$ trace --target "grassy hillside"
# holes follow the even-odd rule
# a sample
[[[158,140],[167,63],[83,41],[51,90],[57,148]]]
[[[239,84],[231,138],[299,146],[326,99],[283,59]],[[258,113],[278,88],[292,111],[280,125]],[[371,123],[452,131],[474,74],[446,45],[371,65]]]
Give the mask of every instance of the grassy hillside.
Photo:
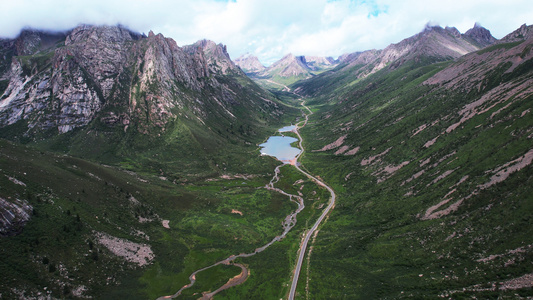
[[[533,271],[533,228],[530,221],[533,204],[531,188],[533,181],[532,157],[533,107],[531,40],[521,43],[494,46],[454,61],[423,66],[407,64],[394,71],[383,70],[362,80],[354,80],[352,85],[331,83],[324,75],[298,84],[302,90],[315,91],[309,101],[316,111],[308,127],[303,130],[306,152],[302,162],[312,173],[319,174],[339,193],[338,202],[328,221],[321,229],[311,255],[308,287],[299,286],[300,297],[319,298],[436,298],[441,296],[490,298],[499,297],[532,296],[530,278]]]
[[[270,158],[259,155],[259,151],[240,154],[254,167],[255,172],[203,178],[194,177],[173,179],[169,176],[141,170],[137,172],[68,156],[41,151],[0,140],[2,151],[0,158],[0,198],[10,202],[21,199],[33,206],[30,219],[19,235],[0,238],[2,257],[0,267],[4,279],[0,285],[2,296],[7,298],[32,297],[49,294],[54,297],[78,298],[91,295],[103,300],[124,297],[131,299],[150,299],[173,293],[188,282],[188,277],[193,271],[234,254],[252,252],[282,232],[281,221],[297,207],[286,196],[262,188],[271,180],[276,162]],[[299,241],[299,231],[308,225],[303,221],[283,241],[257,256],[240,259],[253,274],[241,289],[226,291],[216,297],[234,297],[235,293],[247,298],[262,294],[280,298],[284,292],[278,288],[290,280],[290,269]],[[280,182],[275,185],[291,193],[301,192],[305,195],[307,208],[301,214],[301,220],[316,218],[313,208],[327,201],[327,193],[305,179],[293,187],[296,181],[303,178],[292,169],[284,167]],[[216,289],[237,273],[239,268],[227,266],[213,269],[200,273],[198,285],[185,293],[189,297],[194,293]],[[128,256],[114,254],[109,246],[109,240],[123,250],[126,243],[134,243]],[[143,256],[136,248],[149,249],[151,256]],[[130,260],[140,256],[137,262]]]

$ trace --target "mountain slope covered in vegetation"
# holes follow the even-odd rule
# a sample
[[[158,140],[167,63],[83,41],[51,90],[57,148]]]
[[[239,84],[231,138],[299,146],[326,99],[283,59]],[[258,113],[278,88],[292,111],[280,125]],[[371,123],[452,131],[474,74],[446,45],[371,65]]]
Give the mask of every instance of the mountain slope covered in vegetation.
[[[316,112],[303,132],[307,152],[302,163],[312,173],[319,174],[340,193],[338,202],[327,223],[321,228],[310,256],[308,288],[300,288],[301,297],[320,298],[326,297],[343,298],[464,297],[531,297],[531,286],[533,245],[531,219],[532,205],[533,119],[531,113],[533,102],[533,40],[527,37],[532,27],[523,27],[509,36],[521,37],[510,42],[505,38],[493,45],[452,60],[427,64],[415,59],[360,77],[357,72],[348,74],[342,69],[295,84],[300,93],[310,95],[309,103],[315,104]],[[331,83],[330,78],[340,78],[353,84]]]

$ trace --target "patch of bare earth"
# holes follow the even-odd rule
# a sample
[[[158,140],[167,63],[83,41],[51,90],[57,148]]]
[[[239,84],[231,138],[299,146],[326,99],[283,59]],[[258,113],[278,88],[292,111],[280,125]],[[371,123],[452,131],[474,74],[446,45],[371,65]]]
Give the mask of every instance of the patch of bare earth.
[[[335,141],[325,146],[319,150],[312,150],[317,152],[331,150],[340,147],[343,143],[347,136],[348,135],[344,135],[340,137]]]
[[[410,161],[405,161],[400,164],[395,166],[396,165],[389,165],[384,168],[383,169],[373,173],[374,176],[378,177],[377,183],[380,183],[391,177],[393,175],[399,170],[410,163]]]
[[[533,287],[533,273],[529,273],[531,274],[526,274],[520,277],[515,278],[503,281],[498,281],[490,282],[487,284],[479,284],[463,288],[462,290],[452,290],[440,295],[442,297],[448,297],[456,293],[459,293],[467,291],[472,292],[493,291],[500,290],[514,290]],[[485,286],[490,285],[490,288]]]
[[[362,165],[360,166],[365,166],[370,164],[376,160],[380,161],[379,160],[380,158],[389,152],[392,148],[392,146],[381,153],[374,156],[370,156],[369,158],[365,159],[362,160],[360,164]]]
[[[226,180],[242,179],[246,180],[251,179],[255,177],[257,177],[257,175],[251,174],[226,174],[222,175],[218,178],[212,178],[205,180],[209,182],[213,181]]]
[[[170,229],[169,222],[171,221],[167,220],[162,220],[162,226],[165,228]]]
[[[443,173],[433,180],[431,183],[427,184],[426,188],[427,187],[428,187],[432,184],[434,184],[441,180],[445,178],[454,172],[457,169],[452,169],[454,170],[448,170]]]
[[[7,175],[5,175],[10,181],[18,185],[25,186],[27,185],[23,182],[13,177],[11,177]]]
[[[358,146],[354,148],[343,154],[346,155],[355,155],[360,149],[360,147]]]
[[[347,151],[349,151],[347,150],[351,147],[350,146],[346,146],[346,145],[341,147],[333,154],[338,155],[342,154]]]
[[[203,295],[201,299],[204,300],[212,299],[214,295],[224,290],[241,284],[245,282],[250,274],[249,270],[243,265],[242,264],[234,263],[236,264],[232,264],[241,268],[241,273],[228,280],[228,282],[216,290],[212,292],[204,292]]]
[[[430,124],[423,124],[416,128],[411,136],[411,138],[415,136],[424,130],[437,124],[440,120],[437,119]]]
[[[503,181],[507,179],[512,173],[516,172],[529,165],[533,160],[533,148],[527,152],[527,153],[520,157],[499,167],[494,170],[490,171],[492,173],[496,173],[491,177],[490,181],[478,187],[484,189]]]
[[[114,254],[125,259],[127,261],[142,266],[146,265],[152,262],[154,258],[154,254],[149,245],[136,243],[130,241],[125,239],[114,237],[102,232],[97,232],[95,235],[97,242],[105,247]]]
[[[469,195],[460,199],[446,208],[442,210],[434,212],[437,209],[451,201],[454,198],[447,198],[435,205],[429,208],[421,219],[424,220],[439,218],[457,210],[460,205],[466,200],[477,194],[482,190],[490,187],[505,180],[513,173],[518,171],[531,164],[533,160],[533,148],[525,154],[514,160],[496,168],[496,169],[487,171],[487,173],[492,173],[494,174],[487,183],[478,185],[476,189]],[[464,181],[469,177],[465,176],[457,183],[452,187],[455,187]]]
[[[243,216],[243,213],[242,212],[238,210],[232,209],[231,213],[234,214],[238,214],[242,216]]]
[[[425,170],[422,170],[416,173],[412,176],[403,182],[402,183],[400,186],[406,185],[405,184],[410,182],[413,181],[413,180],[418,178],[426,172]]]
[[[527,252],[529,250],[533,249],[533,245],[529,245],[510,250],[503,254],[496,254],[490,255],[487,257],[481,258],[476,260],[477,262],[481,262],[486,263],[493,260],[497,258],[502,258],[510,256],[523,254]],[[509,261],[505,263],[506,265],[509,263],[514,262],[514,259],[510,259]]]

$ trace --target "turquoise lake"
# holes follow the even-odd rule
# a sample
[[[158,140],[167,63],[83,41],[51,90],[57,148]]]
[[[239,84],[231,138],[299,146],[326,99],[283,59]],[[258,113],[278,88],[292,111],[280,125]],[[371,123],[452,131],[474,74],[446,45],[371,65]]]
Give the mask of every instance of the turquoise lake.
[[[271,136],[266,142],[258,146],[262,147],[261,152],[262,155],[267,155],[272,156],[285,163],[288,163],[296,157],[301,151],[300,149],[293,147],[289,144],[299,140],[293,137],[283,136]]]

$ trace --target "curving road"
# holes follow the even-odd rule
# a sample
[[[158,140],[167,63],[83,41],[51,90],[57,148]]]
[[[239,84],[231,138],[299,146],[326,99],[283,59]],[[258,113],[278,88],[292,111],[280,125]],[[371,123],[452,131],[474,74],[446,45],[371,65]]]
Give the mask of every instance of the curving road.
[[[336,195],[333,189],[320,180],[301,169],[298,164],[294,164],[297,169],[307,177],[315,182],[319,185],[324,187],[330,192],[331,196],[328,205],[320,216],[311,228],[306,234],[301,243],[296,264],[288,299],[293,300],[295,295],[302,264],[304,259],[308,243],[314,233],[330,211],[335,205]],[[308,117],[312,112],[304,103],[303,99],[301,105],[309,111],[309,114],[305,114],[305,123],[300,127],[298,125],[294,132],[298,135],[300,141],[299,145],[302,151],[300,153],[297,157],[296,160],[299,158],[304,151],[302,144],[302,138],[298,130],[306,125],[308,121]]]
[[[290,201],[294,202],[298,205],[297,209],[286,217],[282,224],[283,230],[282,234],[273,238],[271,241],[261,247],[257,248],[251,253],[243,253],[236,255],[232,255],[209,266],[194,271],[189,277],[190,282],[173,294],[156,298],[159,300],[176,298],[181,295],[182,291],[194,285],[198,273],[221,264],[231,264],[240,267],[242,270],[241,274],[231,279],[224,285],[213,292],[204,292],[202,299],[210,299],[217,293],[228,288],[241,284],[249,277],[249,271],[243,264],[234,263],[235,259],[241,257],[250,257],[267,249],[270,245],[283,239],[291,229],[296,225],[296,215],[304,209],[304,200],[301,196],[289,194],[273,185],[278,182],[281,164],[275,168],[274,175],[271,181],[264,188],[275,191],[289,197]],[[298,125],[294,131],[297,135],[299,139],[299,145],[301,152],[290,163],[296,167],[296,169],[319,185],[324,187],[330,192],[331,196],[328,205],[313,226],[307,233],[301,243],[297,262],[288,299],[294,299],[295,292],[297,285],[301,267],[310,238],[317,229],[329,212],[334,206],[336,196],[332,188],[331,188],[323,182],[300,168],[297,161],[304,151],[302,143],[303,140],[298,130],[307,124],[309,115],[313,113],[306,105],[303,99],[301,104],[309,113],[305,114],[305,119],[302,125]]]

